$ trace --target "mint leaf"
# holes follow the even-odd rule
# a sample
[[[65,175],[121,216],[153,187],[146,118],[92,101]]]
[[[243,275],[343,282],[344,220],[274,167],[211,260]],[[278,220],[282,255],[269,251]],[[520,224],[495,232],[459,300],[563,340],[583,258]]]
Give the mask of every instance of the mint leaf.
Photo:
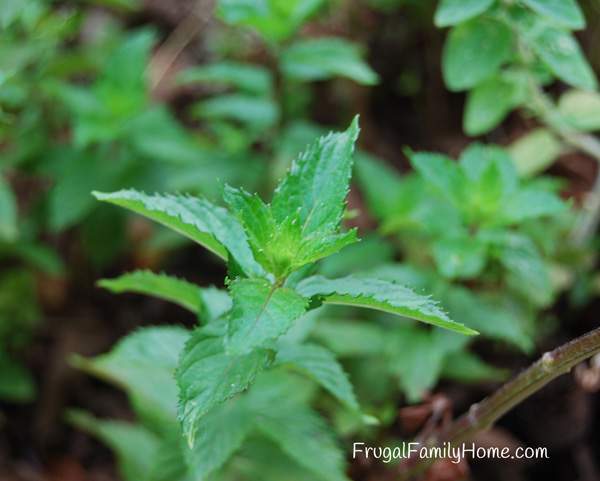
[[[230,254],[247,275],[260,276],[265,273],[260,265],[255,261],[247,241],[247,237],[238,221],[223,208],[216,206],[204,199],[190,196],[163,195],[157,194],[150,195],[132,190],[123,190],[113,193],[103,193],[95,192],[94,195],[100,200],[118,205],[145,216],[170,228],[182,234],[205,247],[223,259],[227,259]]]
[[[177,390],[174,375],[180,353],[189,337],[189,332],[184,328],[172,326],[160,326],[140,329],[124,338],[108,353],[89,359],[75,356],[73,364],[91,374],[114,383],[125,389],[138,412],[149,425],[161,428],[172,423],[177,411]]]
[[[501,381],[505,380],[509,373],[507,370],[497,368],[485,362],[471,352],[464,350],[459,350],[448,355],[445,360],[441,373],[442,377],[458,381],[462,383],[474,383],[484,381]]]
[[[442,69],[445,81],[450,90],[455,91],[470,89],[482,81],[494,75],[503,63],[508,60],[512,53],[513,36],[510,28],[503,23],[494,19],[481,17],[474,19],[453,28],[449,34],[444,47],[442,63]]]
[[[441,193],[445,199],[456,205],[460,205],[464,199],[465,193],[465,180],[464,176],[456,162],[443,154],[424,152],[419,152],[415,153],[411,152],[409,155],[409,159],[413,167],[424,179]]]
[[[324,481],[346,481],[344,455],[331,435],[329,428],[323,419],[316,413],[306,406],[281,399],[277,399],[260,413],[261,422],[257,424],[258,430],[275,443],[291,458],[312,473],[315,477]]]
[[[579,130],[586,131],[593,131],[600,130],[600,93],[587,91],[575,90],[569,90],[560,97],[558,108],[560,112],[567,121],[574,127]]]
[[[592,90],[596,88],[597,82],[594,72],[585,58],[577,41],[571,33],[562,29],[549,24],[542,24],[536,21],[531,28],[526,30],[525,34],[531,44],[532,48],[556,77],[570,85],[587,90]]]
[[[450,279],[458,278],[467,279],[472,278],[480,274],[485,266],[486,260],[486,249],[484,244],[475,238],[467,236],[460,237],[451,237],[438,240],[433,243],[433,256],[436,263],[437,267],[442,275]]]
[[[377,84],[378,76],[362,58],[362,53],[359,45],[340,38],[322,38],[298,40],[283,51],[281,57],[281,69],[283,74],[290,79],[301,81],[325,80],[337,76],[347,77],[361,84],[368,85]]]
[[[219,0],[217,4],[217,16],[227,23],[233,25],[243,25],[255,29],[262,37],[271,42],[282,42],[296,32],[298,28],[314,14],[324,4],[324,0]]]
[[[495,76],[477,85],[474,89],[469,92],[465,108],[464,125],[464,129],[467,134],[473,136],[485,133],[493,129],[505,118],[508,113],[522,102],[523,98],[523,94],[521,86],[517,79],[501,76]]]
[[[226,354],[223,344],[225,325],[211,325],[197,329],[187,343],[181,357],[176,375],[179,391],[179,418],[189,445],[193,447],[199,431],[203,417],[210,411],[238,393],[244,391],[253,381],[258,373],[268,366],[272,356],[268,350],[258,349],[242,355]]]
[[[223,61],[224,62],[213,63],[208,65],[192,67],[185,70],[178,76],[178,82],[183,84],[198,83],[204,83],[212,85],[219,84],[230,87],[235,87],[241,90],[255,95],[266,96],[271,95],[273,88],[273,82],[271,73],[265,68],[256,65],[237,62]]]
[[[463,22],[484,12],[489,9],[495,0],[441,0],[435,12],[434,22],[437,27],[445,27],[457,24]]]
[[[320,346],[312,344],[301,344],[283,343],[279,345],[275,363],[282,365],[288,365],[301,371],[313,378],[341,402],[353,411],[359,411],[360,408],[356,399],[353,388],[346,373],[330,351]]]
[[[0,239],[7,241],[11,241],[16,239],[18,233],[17,224],[17,206],[15,197],[10,187],[1,174],[0,175]]]
[[[341,234],[334,234],[327,232],[316,232],[309,234],[303,233],[302,227],[295,216],[288,217],[279,222],[274,218],[272,207],[264,203],[256,194],[252,195],[242,190],[227,186],[224,195],[225,200],[231,209],[243,225],[249,237],[250,245],[257,260],[267,271],[272,273],[279,279],[285,278],[292,272],[309,263],[313,263],[338,251],[347,245],[356,242],[356,231],[354,230]]]
[[[305,297],[314,297],[321,300],[325,303],[362,307],[386,312],[417,320],[468,335],[478,334],[477,332],[459,323],[452,321],[430,298],[416,294],[411,290],[395,283],[365,276],[349,276],[337,279],[330,279],[320,276],[313,276],[303,280],[297,285],[296,290]]]
[[[118,465],[121,475],[125,481],[137,481],[148,478],[154,458],[158,454],[159,440],[157,436],[148,430],[141,426],[119,421],[100,420],[83,411],[72,410],[67,413],[68,422],[94,436],[106,444],[114,451],[118,461]]]
[[[581,29],[585,27],[585,19],[581,10],[576,0],[523,0],[523,3],[536,12],[545,16],[562,26],[572,29]]]
[[[556,159],[561,155],[563,148],[559,139],[551,132],[547,129],[543,128],[539,128],[530,131],[511,144],[508,149],[512,159],[518,172],[521,177],[528,177],[541,172],[553,164]]]
[[[117,278],[111,279],[103,279],[98,282],[99,286],[109,290],[114,293],[132,292],[149,295],[170,301],[179,305],[197,314],[201,313],[204,307],[201,295],[201,289],[197,286],[184,280],[164,274],[159,274],[148,271],[135,271],[121,275]]]
[[[256,347],[263,347],[267,342],[277,338],[289,330],[295,320],[304,315],[308,302],[294,291],[288,288],[275,287],[262,279],[238,279],[231,284],[230,290],[233,301],[233,306],[228,318],[228,333],[226,341],[227,352],[234,354],[242,354],[251,351]]]
[[[282,222],[287,218],[292,218],[300,224],[302,235],[309,235],[316,232],[323,233],[335,232],[339,227],[345,207],[345,200],[348,192],[353,160],[354,145],[359,134],[358,118],[356,117],[347,131],[340,133],[332,133],[319,139],[294,161],[289,172],[277,188],[272,201],[273,216],[278,222]]]
[[[206,479],[213,473],[224,465],[227,461],[241,446],[253,429],[254,419],[253,414],[247,407],[246,399],[233,399],[213,409],[209,412],[198,422],[197,435],[192,449],[185,449],[184,454],[191,473],[195,479]]]

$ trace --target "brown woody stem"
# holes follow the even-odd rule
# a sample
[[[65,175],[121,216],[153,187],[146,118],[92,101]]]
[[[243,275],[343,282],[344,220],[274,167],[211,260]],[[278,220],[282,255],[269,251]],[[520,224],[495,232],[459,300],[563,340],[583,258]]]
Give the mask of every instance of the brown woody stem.
[[[473,438],[474,435],[489,428],[500,418],[515,406],[539,390],[557,377],[568,372],[576,365],[600,352],[600,327],[553,350],[544,354],[540,359],[516,377],[504,385],[494,393],[479,403],[473,405],[469,410],[450,425],[425,442],[429,446],[442,446],[446,443],[456,445]],[[400,466],[400,470],[393,479],[400,480],[409,479],[423,472],[431,464],[432,460],[420,459],[410,459]]]

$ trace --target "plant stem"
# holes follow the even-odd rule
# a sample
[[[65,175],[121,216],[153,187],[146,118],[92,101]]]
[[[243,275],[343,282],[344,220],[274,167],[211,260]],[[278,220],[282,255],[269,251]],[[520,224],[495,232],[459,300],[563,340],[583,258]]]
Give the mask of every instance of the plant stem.
[[[508,382],[490,396],[479,403],[472,405],[468,412],[464,414],[449,426],[427,440],[423,445],[434,446],[443,446],[446,442],[455,445],[473,438],[474,435],[489,428],[501,417],[507,412],[557,377],[568,372],[576,365],[600,352],[600,327],[553,350],[544,354],[540,359],[512,380]],[[409,479],[421,473],[430,465],[433,460],[421,459],[409,459],[400,466],[400,471],[395,474],[394,480]]]
[[[537,84],[533,80],[530,85],[532,93],[531,109],[541,121],[567,144],[592,157],[600,164],[600,141],[594,136],[580,132],[569,125],[563,118],[554,104]],[[600,222],[600,171],[588,195],[588,201],[583,216],[572,232],[572,240],[577,245],[585,245],[596,231]]]

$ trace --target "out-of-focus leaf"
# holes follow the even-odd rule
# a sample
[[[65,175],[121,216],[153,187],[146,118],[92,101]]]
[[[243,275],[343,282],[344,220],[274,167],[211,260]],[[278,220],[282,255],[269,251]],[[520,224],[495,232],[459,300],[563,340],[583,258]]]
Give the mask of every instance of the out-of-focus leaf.
[[[560,97],[558,108],[560,112],[569,123],[578,130],[587,131],[593,131],[600,130],[600,94],[596,92],[577,90],[569,90]]]
[[[494,75],[502,64],[510,57],[512,50],[513,36],[509,27],[497,20],[482,17],[470,20],[453,28],[449,34],[443,51],[442,68],[445,81],[449,89],[455,91],[465,90],[473,87],[484,80]]]
[[[269,127],[276,123],[279,116],[278,106],[273,100],[246,94],[237,93],[220,95],[197,103],[193,108],[192,113],[200,118],[213,119],[227,119],[237,121],[259,130]]]
[[[570,29],[580,29],[585,27],[585,19],[581,10],[576,0],[523,0],[523,3],[532,9],[536,12],[546,16],[554,22]]]
[[[100,420],[83,411],[73,410],[67,414],[68,421],[72,424],[96,437],[112,448],[118,460],[119,470],[125,481],[139,481],[143,479],[148,479],[155,455],[158,454],[159,440],[152,432],[141,426],[119,421]]]
[[[497,368],[481,360],[480,358],[466,350],[461,350],[449,354],[445,360],[441,375],[445,378],[453,379],[462,383],[473,383],[485,381],[502,381],[509,375],[508,371]]]
[[[445,27],[457,24],[463,22],[481,14],[491,7],[495,0],[441,0],[436,10],[434,20],[437,27]]]
[[[281,68],[284,75],[293,80],[305,81],[322,80],[338,76],[347,77],[361,84],[370,85],[377,83],[377,75],[362,58],[362,54],[359,46],[355,44],[340,38],[318,38],[298,41],[283,51],[281,59]]]
[[[324,0],[219,0],[217,6],[217,16],[227,23],[234,25],[245,25],[259,32],[266,40],[277,43],[283,41],[290,36],[323,5]]]
[[[464,121],[464,129],[467,134],[473,136],[485,133],[496,127],[506,116],[509,112],[520,104],[524,99],[522,86],[517,78],[513,78],[505,76],[495,76],[477,85],[474,89],[470,91],[466,103]]]
[[[562,152],[562,143],[547,129],[541,127],[530,132],[518,139],[509,146],[509,152],[514,162],[519,175],[523,177],[530,177],[541,172],[554,163],[554,162]]]
[[[223,61],[206,65],[188,68],[180,74],[178,78],[180,83],[186,84],[195,83],[205,83],[210,85],[221,84],[228,86],[235,87],[243,91],[260,96],[268,96],[272,93],[273,83],[270,72],[266,68],[250,64]]]
[[[553,73],[557,77],[563,81],[575,87],[587,90],[593,90],[597,85],[595,74],[584,56],[578,43],[571,33],[550,24],[541,24],[536,20],[531,27],[524,29],[525,35],[535,52]]]
[[[33,378],[26,368],[15,361],[11,359],[0,350],[0,399],[11,402],[27,402],[32,401],[35,395],[35,383]]]
[[[336,355],[341,357],[370,356],[379,354],[383,349],[386,336],[386,330],[378,325],[370,323],[357,321],[348,321],[333,319],[320,319],[314,328],[312,335],[323,344],[333,351]]]
[[[313,378],[324,388],[342,403],[352,410],[359,411],[360,407],[354,393],[353,387],[349,380],[347,375],[332,353],[326,349],[318,345],[305,343],[301,344],[284,343],[280,343],[275,363],[282,365],[288,365],[301,371]]]
[[[161,326],[141,329],[124,338],[108,353],[89,359],[78,357],[74,359],[74,364],[91,374],[110,381],[124,388],[128,393],[136,410],[151,427],[163,430],[165,426],[171,425],[176,416],[177,408],[177,390],[174,375],[179,356],[190,334],[183,328],[172,326]]]
[[[441,274],[450,279],[457,278],[472,278],[480,274],[485,266],[486,258],[486,246],[473,237],[464,236],[453,238],[444,238],[434,243],[433,248],[433,255],[437,266]]]
[[[16,200],[10,187],[1,174],[0,175],[0,239],[7,241],[15,240],[18,234],[17,223],[17,209]]]

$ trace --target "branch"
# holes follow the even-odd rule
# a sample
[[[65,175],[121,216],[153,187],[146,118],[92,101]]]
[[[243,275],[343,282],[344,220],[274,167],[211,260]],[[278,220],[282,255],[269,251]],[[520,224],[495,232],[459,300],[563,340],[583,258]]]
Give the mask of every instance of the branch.
[[[507,412],[560,375],[567,373],[576,365],[600,352],[600,327],[545,354],[535,363],[515,378],[504,385],[490,396],[479,403],[472,405],[468,412],[464,414],[448,427],[430,438],[423,444],[433,446],[443,446],[445,442],[454,445],[459,444],[473,438],[478,432],[488,429]],[[434,461],[423,459],[409,459],[400,465],[400,469],[393,479],[398,480],[404,480],[409,479],[423,472]]]
[[[595,136],[580,132],[566,122],[554,104],[537,84],[533,80],[530,86],[532,96],[530,107],[538,118],[567,144],[590,156],[600,163],[600,142]],[[572,239],[575,244],[580,246],[586,244],[596,231],[600,222],[600,172],[596,177],[593,187],[588,194],[588,198],[583,216],[572,232]]]

